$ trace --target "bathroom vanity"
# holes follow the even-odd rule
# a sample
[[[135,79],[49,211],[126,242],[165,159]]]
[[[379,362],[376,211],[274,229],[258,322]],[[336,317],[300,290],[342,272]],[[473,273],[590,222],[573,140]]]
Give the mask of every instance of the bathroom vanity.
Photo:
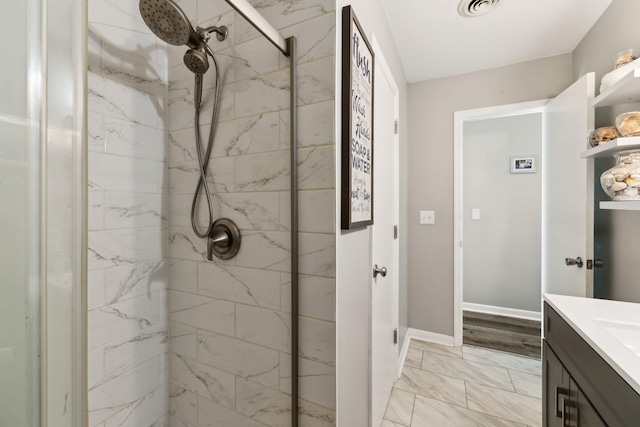
[[[543,426],[564,426],[588,427],[595,426],[618,426],[623,427],[640,426],[640,304],[556,295],[544,295],[543,386]]]

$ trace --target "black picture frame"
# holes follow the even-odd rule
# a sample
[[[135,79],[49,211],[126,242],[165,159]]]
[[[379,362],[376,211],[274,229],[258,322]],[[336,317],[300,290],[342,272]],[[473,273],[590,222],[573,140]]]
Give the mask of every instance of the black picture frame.
[[[373,185],[373,151],[374,75],[375,55],[351,6],[345,6],[342,10],[342,113],[341,140],[342,149],[341,174],[341,228],[349,230],[373,225],[374,190]]]

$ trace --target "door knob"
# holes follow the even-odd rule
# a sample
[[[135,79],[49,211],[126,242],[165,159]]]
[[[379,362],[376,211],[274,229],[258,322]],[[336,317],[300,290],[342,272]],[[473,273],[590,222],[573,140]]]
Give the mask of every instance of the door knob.
[[[386,277],[387,271],[386,267],[383,267],[379,268],[377,264],[375,264],[373,270],[373,277],[376,278],[379,273],[382,277]]]
[[[578,257],[574,259],[572,258],[565,258],[565,264],[568,266],[576,265],[578,268],[582,268],[584,264],[583,261],[584,260],[580,257]]]

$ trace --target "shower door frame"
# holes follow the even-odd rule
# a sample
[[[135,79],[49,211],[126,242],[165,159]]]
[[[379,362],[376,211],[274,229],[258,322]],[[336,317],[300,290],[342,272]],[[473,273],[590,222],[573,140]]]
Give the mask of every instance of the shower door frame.
[[[30,88],[41,93],[39,138],[41,150],[40,215],[40,257],[41,369],[41,427],[82,427],[88,425],[87,396],[87,307],[86,294],[87,272],[87,32],[88,23],[86,0],[40,0],[41,10],[42,69],[40,87]]]
[[[299,244],[298,233],[299,229],[298,212],[298,167],[297,144],[298,124],[297,59],[297,40],[294,35],[285,39],[280,34],[247,0],[225,0],[228,4],[281,52],[284,56],[289,58],[290,76],[290,186],[291,198],[290,209],[291,222],[290,226],[291,242],[290,256],[291,262],[291,379],[292,383],[291,400],[291,427],[298,427],[299,363],[298,359],[299,335]]]

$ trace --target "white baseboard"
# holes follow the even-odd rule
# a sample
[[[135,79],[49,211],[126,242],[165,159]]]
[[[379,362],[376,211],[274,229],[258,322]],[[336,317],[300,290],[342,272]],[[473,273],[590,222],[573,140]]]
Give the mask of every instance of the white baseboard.
[[[463,310],[483,313],[497,315],[519,318],[523,319],[541,321],[541,313],[539,312],[516,309],[494,306],[463,302]]]
[[[453,337],[441,334],[410,328],[408,328],[404,341],[402,349],[399,356],[398,363],[399,370],[398,371],[398,378],[401,376],[410,344],[411,339],[414,339],[449,346],[453,346],[454,341]]]

